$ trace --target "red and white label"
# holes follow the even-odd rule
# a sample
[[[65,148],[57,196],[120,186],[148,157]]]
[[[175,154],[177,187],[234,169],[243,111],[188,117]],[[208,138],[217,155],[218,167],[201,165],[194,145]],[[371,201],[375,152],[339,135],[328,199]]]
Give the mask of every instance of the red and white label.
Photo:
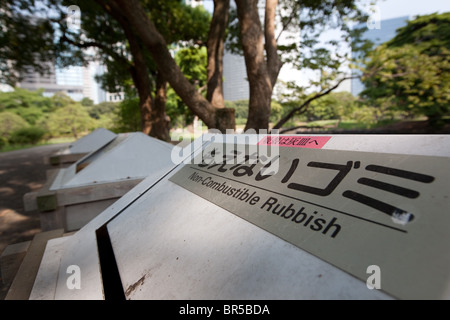
[[[260,141],[259,141],[258,145],[269,145],[274,146],[293,147],[308,148],[321,149],[331,138],[331,136],[266,136]]]

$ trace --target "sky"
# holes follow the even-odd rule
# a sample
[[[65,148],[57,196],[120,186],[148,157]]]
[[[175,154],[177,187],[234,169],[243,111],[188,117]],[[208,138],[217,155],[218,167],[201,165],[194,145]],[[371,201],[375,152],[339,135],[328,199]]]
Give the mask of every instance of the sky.
[[[378,0],[377,5],[379,8],[381,19],[382,20],[405,16],[411,16],[428,14],[436,12],[441,13],[446,12],[450,12],[450,0]],[[362,0],[361,3],[369,3],[370,1]]]
[[[380,29],[383,30],[383,20],[401,17],[407,17],[412,18],[415,16],[429,14],[437,12],[439,13],[450,12],[450,0],[377,0],[376,3],[378,13],[381,21],[380,25]],[[280,79],[287,81],[296,81],[298,84],[307,85],[310,79],[315,78],[314,73],[312,72],[304,71],[298,72],[287,67],[283,67],[280,73]],[[370,0],[359,0],[360,5],[364,8],[368,8],[372,1]],[[349,90],[349,81],[341,86],[341,90]],[[328,32],[324,37],[324,41],[326,37],[335,37],[334,32]]]
[[[377,3],[380,9],[382,19],[387,19],[405,16],[409,16],[421,14],[427,14],[435,12],[450,12],[450,0],[378,0]],[[204,6],[208,11],[212,12],[213,8],[213,0],[204,0]],[[358,2],[365,3],[370,3],[370,0],[362,0]]]

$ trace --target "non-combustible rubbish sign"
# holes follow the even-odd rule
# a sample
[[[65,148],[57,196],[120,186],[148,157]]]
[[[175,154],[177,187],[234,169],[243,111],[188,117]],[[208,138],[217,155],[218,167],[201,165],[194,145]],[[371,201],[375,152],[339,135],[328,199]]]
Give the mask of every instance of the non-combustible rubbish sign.
[[[292,146],[285,141],[270,141],[266,139],[258,144],[269,148],[267,154],[262,157],[256,152],[246,152],[232,145],[214,143],[207,147],[191,164],[187,164],[169,179],[176,184],[351,274],[364,281],[369,278],[368,269],[371,265],[379,268],[379,288],[395,297],[406,299],[439,298],[448,297],[448,287],[450,276],[450,159],[445,157],[377,153],[320,149],[326,141],[319,140],[309,148],[306,144],[314,140],[297,140]],[[277,154],[270,155],[270,147],[275,144],[279,146]],[[305,147],[295,147],[296,142],[303,143]]]

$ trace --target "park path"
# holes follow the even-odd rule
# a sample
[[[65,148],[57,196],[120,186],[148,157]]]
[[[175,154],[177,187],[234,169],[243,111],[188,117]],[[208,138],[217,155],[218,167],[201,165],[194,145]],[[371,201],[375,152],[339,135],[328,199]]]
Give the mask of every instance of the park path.
[[[25,212],[22,198],[24,194],[40,189],[46,181],[46,171],[52,167],[44,161],[45,157],[50,155],[67,145],[65,144],[47,145],[26,149],[0,153],[0,254],[10,244],[31,240],[35,234],[41,231],[40,226],[39,215],[35,212]],[[0,300],[6,293],[0,278]]]

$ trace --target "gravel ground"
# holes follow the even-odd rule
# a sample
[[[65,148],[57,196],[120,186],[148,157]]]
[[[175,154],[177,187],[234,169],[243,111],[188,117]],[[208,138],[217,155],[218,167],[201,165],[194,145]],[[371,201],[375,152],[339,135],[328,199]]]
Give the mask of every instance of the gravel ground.
[[[50,165],[44,162],[45,157],[50,155],[69,144],[56,144],[15,151],[0,153],[0,255],[8,245],[24,241],[31,240],[35,234],[41,231],[40,226],[39,215],[35,212],[25,212],[22,198],[24,194],[40,189],[46,181],[46,170],[51,169]],[[0,300],[5,298],[8,288],[3,285],[0,273]]]

